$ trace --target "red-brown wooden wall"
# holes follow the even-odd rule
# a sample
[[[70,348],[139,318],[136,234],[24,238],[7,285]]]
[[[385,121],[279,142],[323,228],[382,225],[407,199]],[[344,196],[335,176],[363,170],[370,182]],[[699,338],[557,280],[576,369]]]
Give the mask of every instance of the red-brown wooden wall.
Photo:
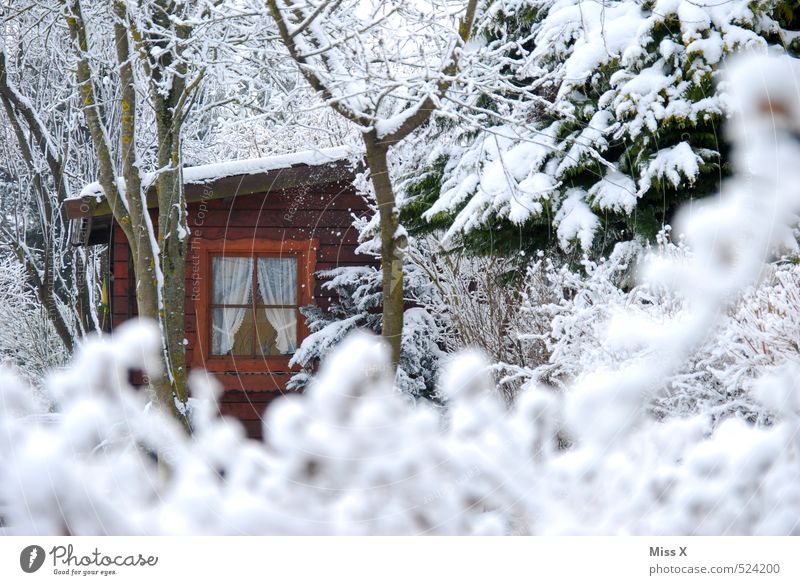
[[[363,216],[369,213],[364,201],[348,182],[317,185],[189,203],[188,223],[192,232],[191,238],[241,240],[263,239],[280,240],[317,240],[319,244],[316,261],[316,271],[337,267],[368,264],[375,262],[370,257],[356,254],[357,233],[352,226],[353,215]],[[285,392],[285,386],[292,374],[288,372],[214,372],[225,388],[220,409],[223,414],[235,416],[240,419],[251,437],[261,437],[261,416],[268,403]],[[116,326],[136,315],[135,288],[128,244],[119,226],[114,225],[112,237],[112,292],[111,296],[112,326]],[[190,249],[186,264],[186,314],[187,364],[194,365],[197,342],[195,303],[192,298],[193,253]],[[332,293],[321,289],[322,282],[315,278],[314,303],[327,308]]]

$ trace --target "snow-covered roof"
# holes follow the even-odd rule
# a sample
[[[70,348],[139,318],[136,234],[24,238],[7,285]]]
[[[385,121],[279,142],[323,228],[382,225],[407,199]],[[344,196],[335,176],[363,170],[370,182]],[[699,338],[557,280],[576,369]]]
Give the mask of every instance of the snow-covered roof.
[[[261,158],[237,160],[183,168],[184,184],[204,184],[228,177],[254,175],[282,169],[286,169],[296,166],[318,166],[347,159],[351,153],[350,147],[339,146],[328,148],[304,151]],[[92,182],[84,187],[80,192],[77,199],[81,199],[85,197],[102,197],[104,193],[102,187],[99,182]],[[144,186],[148,186],[155,182],[156,173],[142,173],[142,182]]]

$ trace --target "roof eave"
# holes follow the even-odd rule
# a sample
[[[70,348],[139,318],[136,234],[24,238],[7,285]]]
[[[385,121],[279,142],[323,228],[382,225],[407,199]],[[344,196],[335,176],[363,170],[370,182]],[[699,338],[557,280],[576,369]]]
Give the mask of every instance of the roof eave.
[[[271,170],[259,173],[233,175],[197,183],[185,182],[186,202],[206,201],[301,187],[329,184],[346,181],[351,183],[359,169],[354,169],[352,164],[344,159],[320,165],[297,164],[290,167]],[[80,198],[70,199],[65,202],[67,217],[72,220],[90,217],[98,218],[112,215],[112,211],[106,199],[91,195]],[[158,201],[154,184],[147,191],[147,208],[158,208]]]

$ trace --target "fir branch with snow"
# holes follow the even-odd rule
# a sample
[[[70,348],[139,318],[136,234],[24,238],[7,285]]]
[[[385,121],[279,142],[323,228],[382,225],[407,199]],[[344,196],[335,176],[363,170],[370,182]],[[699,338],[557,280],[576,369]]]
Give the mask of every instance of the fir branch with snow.
[[[678,0],[622,0],[603,4],[578,0],[529,0],[513,3],[493,3],[481,30],[486,42],[467,55],[476,64],[473,75],[441,115],[458,123],[442,122],[429,128],[429,147],[408,156],[406,191],[427,220],[447,227],[446,237],[486,251],[487,234],[503,229],[515,234],[513,246],[530,251],[540,247],[543,237],[557,247],[607,254],[615,243],[641,235],[652,241],[683,202],[713,193],[730,172],[729,149],[721,133],[722,123],[729,111],[725,85],[718,84],[720,67],[732,53],[787,47],[794,37],[778,23],[779,2],[694,2]],[[423,164],[437,177],[422,187],[413,169]]]

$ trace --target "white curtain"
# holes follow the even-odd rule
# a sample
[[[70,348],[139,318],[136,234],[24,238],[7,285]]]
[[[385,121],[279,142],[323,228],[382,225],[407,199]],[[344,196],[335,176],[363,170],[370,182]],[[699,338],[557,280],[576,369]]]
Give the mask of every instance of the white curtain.
[[[271,305],[297,305],[297,262],[295,258],[258,258],[257,275],[260,293],[264,304]],[[290,354],[296,350],[297,326],[296,310],[292,308],[266,308],[265,312],[270,323],[275,329],[277,333],[276,345],[282,354]]]
[[[230,304],[245,305],[251,303],[252,273],[252,259],[237,257],[214,257],[213,262],[213,304]],[[235,335],[241,326],[247,311],[247,307],[234,307],[214,310],[212,328],[212,355],[227,355],[233,347]]]

